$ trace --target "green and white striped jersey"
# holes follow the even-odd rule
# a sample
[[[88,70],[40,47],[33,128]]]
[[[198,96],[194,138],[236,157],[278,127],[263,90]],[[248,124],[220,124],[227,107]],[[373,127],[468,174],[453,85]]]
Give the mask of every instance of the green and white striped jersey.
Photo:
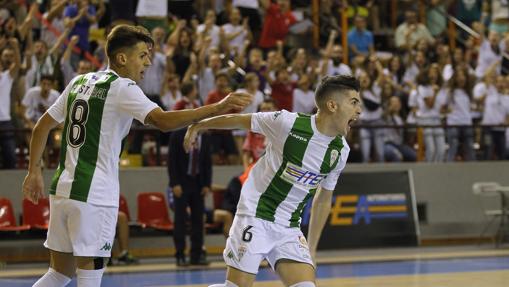
[[[143,123],[147,114],[158,106],[147,98],[134,81],[121,77],[112,70],[107,70],[79,76],[72,80],[58,99],[48,110],[49,115],[59,123],[64,122],[62,137],[59,166],[54,176],[49,190],[50,194],[103,206],[118,206],[119,200],[119,182],[118,178],[119,160],[122,144],[122,139],[126,137],[134,118]]]
[[[284,111],[252,114],[251,131],[266,135],[267,141],[266,153],[257,162],[251,171],[242,189],[237,209],[237,214],[249,215],[290,227],[299,227],[301,214],[306,203],[315,193],[319,186],[328,190],[334,190],[336,184],[340,174],[345,166],[350,149],[344,137],[330,137],[320,133],[316,127],[316,117],[307,115],[292,113]]]

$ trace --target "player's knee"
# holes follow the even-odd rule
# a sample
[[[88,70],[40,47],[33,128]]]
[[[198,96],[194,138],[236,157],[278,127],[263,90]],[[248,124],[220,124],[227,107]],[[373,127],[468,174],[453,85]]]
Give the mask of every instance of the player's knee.
[[[310,281],[303,281],[305,282],[300,282],[290,286],[288,287],[316,287],[315,283]]]
[[[207,287],[240,287],[234,283],[230,281],[226,280],[227,281],[223,284],[218,284],[210,285]]]

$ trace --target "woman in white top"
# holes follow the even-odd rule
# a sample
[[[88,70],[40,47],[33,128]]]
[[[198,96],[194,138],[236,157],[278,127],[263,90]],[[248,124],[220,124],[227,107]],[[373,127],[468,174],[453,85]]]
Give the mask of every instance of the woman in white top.
[[[246,74],[244,81],[245,87],[237,90],[236,92],[241,92],[250,94],[253,96],[253,100],[250,105],[247,106],[241,113],[253,113],[257,112],[259,106],[263,101],[264,95],[259,89],[260,82],[258,76],[254,73],[251,72]]]
[[[421,72],[417,78],[418,81],[417,94],[415,99],[417,104],[416,118],[419,125],[429,126],[423,129],[424,134],[425,154],[426,161],[431,162],[439,162],[444,161],[446,149],[445,136],[445,132],[441,125],[441,110],[445,102],[446,92],[442,86],[442,81],[441,72],[438,64],[434,63],[427,69]]]
[[[474,134],[472,126],[471,101],[472,97],[472,86],[474,79],[470,77],[467,69],[465,68],[456,67],[449,82],[445,105],[445,109],[447,114],[447,125],[450,126],[461,125],[465,127],[447,127],[447,139],[449,146],[447,157],[447,161],[454,161],[457,153],[460,142],[460,138],[462,139],[464,156],[461,157],[466,161],[470,161],[475,160],[474,150],[473,146],[474,142]]]
[[[359,74],[360,88],[360,95],[362,99],[364,107],[360,116],[361,124],[365,126],[369,126],[384,125],[382,105],[381,89],[377,83],[373,83],[367,73],[363,71]],[[377,162],[384,162],[384,128],[363,128],[360,130],[361,142],[361,147],[363,162],[369,162],[371,158],[371,151],[372,143],[374,143]]]
[[[175,103],[181,99],[182,95],[180,89],[180,80],[178,74],[170,73],[172,74],[167,74],[163,83],[161,93],[161,103],[163,104],[164,110],[169,111],[173,110]]]
[[[502,76],[496,76],[494,70],[484,77],[484,81],[477,84],[474,89],[474,97],[481,106],[483,113],[481,124],[484,125],[499,125],[507,122],[509,113],[509,96],[506,96],[507,91],[505,88],[505,78]],[[504,159],[505,153],[505,131],[503,127],[483,127],[484,157],[485,160],[500,159],[498,160]]]
[[[316,110],[314,91],[310,89],[311,83],[308,74],[302,74],[299,79],[297,84],[297,88],[293,92],[293,105],[292,112],[311,114]]]
[[[204,42],[207,37],[210,37],[209,49],[212,48],[218,48],[220,45],[221,30],[219,26],[215,25],[216,19],[216,15],[214,10],[208,10],[205,19],[204,23],[199,25],[196,30],[196,36],[198,40],[197,45],[198,47]]]
[[[248,18],[243,19],[242,21],[241,14],[239,10],[240,9],[233,7],[229,15],[229,22],[222,26],[224,33],[225,39],[228,43],[232,55],[237,54],[242,50],[245,40],[251,40],[251,33],[249,29],[248,22]]]

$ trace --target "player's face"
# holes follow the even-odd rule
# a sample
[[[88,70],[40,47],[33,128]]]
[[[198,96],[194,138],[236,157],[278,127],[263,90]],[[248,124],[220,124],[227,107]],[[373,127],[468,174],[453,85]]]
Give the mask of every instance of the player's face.
[[[146,42],[139,42],[131,49],[126,53],[127,59],[127,63],[125,64],[126,70],[127,68],[128,77],[136,82],[138,82],[142,80],[144,76],[145,71],[151,64],[149,48]]]
[[[359,117],[362,110],[362,105],[359,93],[353,90],[349,90],[346,94],[340,95],[338,94],[333,97],[336,106],[333,113],[334,124],[338,133],[343,136],[346,136],[350,130],[352,125]]]

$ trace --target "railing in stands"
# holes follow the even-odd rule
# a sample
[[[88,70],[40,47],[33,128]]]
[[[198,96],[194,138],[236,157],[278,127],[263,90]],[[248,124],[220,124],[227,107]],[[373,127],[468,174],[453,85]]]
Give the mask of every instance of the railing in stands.
[[[474,130],[474,143],[475,149],[479,150],[484,148],[484,142],[483,137],[488,129],[498,128],[498,130],[504,130],[509,128],[509,124],[491,125],[482,125],[478,124],[470,125],[414,125],[408,124],[399,126],[389,125],[366,125],[358,124],[352,127],[352,130],[347,137],[352,150],[359,150],[359,129],[398,129],[402,130],[405,136],[405,144],[414,148],[417,154],[417,161],[423,161],[425,148],[423,138],[423,133],[425,128],[443,128],[446,132],[448,128],[470,128]],[[138,157],[136,166],[165,166],[167,157],[167,143],[161,144],[163,137],[169,137],[169,134],[165,134],[154,128],[150,127],[132,127],[129,137],[131,145],[137,136],[142,139],[138,153],[128,155],[125,147],[123,157],[134,156]],[[17,168],[23,169],[28,167],[28,148],[26,143],[31,132],[30,129],[23,128],[21,129],[15,129],[5,130],[5,132],[13,132],[16,139],[20,139],[17,149]],[[47,168],[57,168],[58,162],[61,134],[59,130],[54,130],[50,136],[53,140],[48,142]],[[149,147],[148,149],[144,148],[146,143]]]

